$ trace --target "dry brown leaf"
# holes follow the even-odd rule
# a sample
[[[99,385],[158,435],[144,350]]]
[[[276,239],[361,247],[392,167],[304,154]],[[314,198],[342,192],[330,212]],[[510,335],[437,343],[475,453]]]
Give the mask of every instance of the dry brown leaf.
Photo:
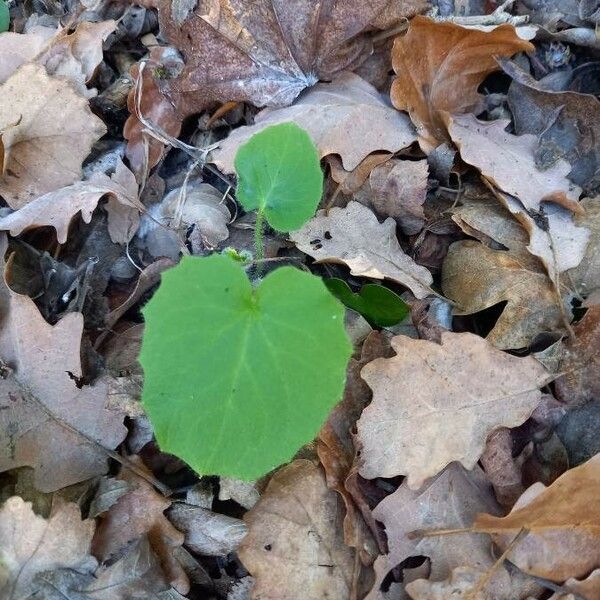
[[[300,230],[289,235],[301,251],[309,255],[319,262],[330,262],[346,264],[354,275],[378,279],[389,279],[408,287],[416,297],[421,298],[433,293],[430,287],[433,281],[432,275],[426,268],[419,265],[402,251],[396,236],[396,222],[390,217],[381,224],[370,209],[353,200],[344,209],[335,207],[328,212],[321,211]]]
[[[116,21],[112,20],[93,22],[83,21],[78,24],[75,31],[65,28],[57,32],[40,55],[36,57],[35,62],[45,67],[49,75],[65,77],[82,96],[90,98],[96,94],[95,90],[88,90],[86,84],[92,77],[97,67],[103,61],[103,51],[102,44],[117,27]]]
[[[600,306],[596,305],[589,308],[584,316],[573,328],[575,337],[566,339],[563,343],[562,356],[556,371],[565,373],[555,381],[555,390],[557,398],[568,405],[581,405],[596,398],[600,398]]]
[[[376,358],[392,354],[387,338],[379,332],[373,330],[363,342],[360,358],[352,358],[348,363],[346,383],[343,400],[333,409],[319,433],[317,441],[317,452],[326,474],[328,487],[339,493],[343,499],[346,509],[343,526],[345,543],[359,551],[364,562],[369,564],[377,554],[374,541],[359,510],[345,485],[345,481],[353,466],[356,452],[351,432],[360,414],[371,398],[371,391],[359,375],[362,367]]]
[[[106,131],[104,124],[90,110],[87,101],[73,90],[69,82],[48,76],[44,68],[33,64],[23,66],[0,87],[0,128],[4,149],[4,175],[0,180],[0,193],[12,208],[18,209],[39,196],[71,184],[81,178],[81,165],[93,145]]]
[[[8,599],[38,597],[41,585],[35,576],[43,572],[59,569],[72,569],[84,572],[94,571],[97,563],[90,553],[90,547],[95,525],[94,520],[82,520],[79,508],[75,503],[64,503],[55,508],[47,520],[33,512],[31,503],[25,502],[17,495],[6,501],[0,510],[0,597]]]
[[[448,130],[452,139],[457,145],[463,160],[477,168],[488,181],[503,191],[517,198],[530,211],[540,211],[540,202],[551,201],[575,211],[581,211],[578,201],[581,189],[569,181],[567,177],[571,169],[571,165],[563,159],[559,160],[552,166],[543,170],[536,166],[534,154],[537,143],[536,136],[528,134],[517,136],[508,133],[504,130],[510,121],[502,119],[488,122],[480,121],[473,115],[448,117]]]
[[[76,379],[82,376],[80,350],[84,319],[80,313],[70,313],[53,326],[46,322],[31,298],[10,292],[4,284],[0,290],[3,319],[0,329],[0,357],[10,372],[1,381],[3,388],[0,398],[0,433],[5,442],[0,448],[0,472],[26,465],[35,469],[35,486],[43,492],[53,491],[103,473],[107,471],[107,455],[104,448],[113,449],[124,439],[126,432],[123,422],[123,414],[107,409],[107,385],[103,379],[91,386],[78,387]],[[5,237],[0,252],[3,257],[6,246]]]
[[[212,102],[247,101],[257,106],[290,104],[300,92],[320,79],[330,80],[338,73],[358,65],[371,51],[370,37],[362,33],[390,4],[389,0],[375,0],[367,4],[359,0],[327,1],[316,3],[311,0],[300,0],[292,4],[281,0],[236,1],[220,0],[177,11],[168,0],[147,0],[146,4],[158,7],[162,38],[183,52],[186,66],[180,77],[168,84],[168,95],[177,99],[184,113],[198,112]],[[408,4],[405,16],[412,16],[416,10]]]
[[[569,590],[572,594],[561,594],[557,592],[548,600],[600,600],[600,569],[596,569],[585,579],[581,581],[573,578],[568,579],[562,586],[565,589]]]
[[[0,62],[0,84],[5,82],[20,66],[33,60],[44,48],[48,42],[56,33],[55,28],[40,26],[32,28],[28,33],[24,34],[12,32],[4,32],[0,34],[0,55],[2,59]]]
[[[521,51],[529,52],[534,49],[533,44],[519,39],[512,25],[503,25],[490,32],[483,32],[464,28],[449,22],[441,23],[418,15],[411,22],[408,32],[405,36],[396,38],[392,52],[393,66],[397,76],[392,85],[391,92],[392,101],[398,109],[408,111],[419,132],[421,146],[427,153],[449,139],[443,119],[443,113],[458,114],[477,111],[481,106],[482,97],[477,93],[477,88],[490,73],[499,69],[496,56],[510,56]]]
[[[572,284],[578,294],[585,298],[591,297],[596,292],[600,291],[600,201],[596,198],[587,198],[582,200],[581,205],[586,214],[575,215],[575,221],[577,225],[584,226],[590,230],[590,238],[585,255],[580,264],[575,268],[567,272],[568,283]]]
[[[373,401],[363,412],[357,424],[362,461],[359,472],[365,478],[407,476],[408,486],[416,490],[428,478],[438,473],[452,461],[459,461],[468,469],[472,469],[483,453],[488,434],[501,427],[514,427],[524,423],[542,398],[539,388],[552,380],[545,368],[532,357],[517,358],[498,350],[475,334],[442,332],[442,344],[400,336],[393,337],[391,344],[397,355],[389,359],[377,359],[364,367],[360,374],[373,391]]]
[[[502,550],[506,549],[518,533],[525,528],[529,533],[509,551],[507,558],[525,572],[557,582],[563,581],[570,577],[581,578],[600,565],[600,478],[600,455],[596,455],[585,463],[566,472],[547,488],[541,483],[533,484],[521,497],[507,516],[499,517],[482,513],[474,520],[473,531],[489,533]]]
[[[331,170],[330,173],[333,180],[339,184],[339,189],[341,193],[348,195],[356,193],[363,185],[375,167],[389,160],[393,156],[388,152],[376,152],[369,155],[354,169],[350,171],[344,169],[341,159],[336,155],[328,155],[327,162]]]
[[[318,600],[350,598],[354,567],[354,551],[344,544],[342,530],[343,507],[338,495],[327,487],[324,474],[319,467],[307,460],[297,460],[275,473],[259,502],[244,517],[250,531],[238,550],[241,561],[255,579],[255,585],[251,597],[256,600]]]
[[[139,205],[137,198],[138,186],[132,173],[119,161],[115,174],[110,178],[102,173],[96,173],[87,181],[80,181],[68,186],[40,196],[6,217],[0,218],[0,230],[9,231],[14,237],[31,228],[50,226],[56,230],[58,243],[62,244],[66,242],[70,223],[77,213],[81,212],[82,221],[89,224],[94,210],[102,197],[106,195],[111,196],[107,206],[108,216],[108,228],[112,241],[123,244],[130,240],[139,225],[139,210],[134,206]]]
[[[442,268],[442,289],[446,297],[455,302],[455,314],[473,314],[503,302],[507,303],[486,339],[498,348],[511,349],[527,347],[538,334],[550,331],[561,331],[563,327],[562,314],[556,292],[547,276],[510,252],[491,249],[476,241],[459,241],[450,247]]]
[[[407,235],[413,235],[419,232],[423,227],[425,220],[423,205],[426,199],[429,170],[427,160],[416,161],[393,159],[373,169],[369,177],[369,188],[366,192],[370,204],[377,214],[383,217],[392,217],[397,221],[403,232]]]
[[[92,547],[93,554],[103,562],[143,536],[147,536],[153,550],[159,558],[163,569],[171,585],[184,594],[189,591],[189,581],[181,566],[173,555],[173,549],[184,544],[184,534],[176,529],[163,513],[171,506],[171,501],[160,494],[144,479],[124,467],[121,471],[117,479],[128,483],[131,489],[117,500],[103,517],[94,536]],[[133,456],[129,458],[141,471],[149,472],[138,457]]]
[[[223,172],[234,173],[234,160],[237,149],[253,135],[266,127],[284,122],[292,121],[308,132],[318,149],[321,157],[334,153],[340,156],[345,170],[352,171],[370,154],[381,149],[392,153],[408,146],[417,139],[412,125],[407,117],[392,108],[375,88],[353,73],[345,73],[330,83],[320,83],[306,93],[291,106],[277,109],[265,109],[255,117],[255,126],[237,128],[221,143],[221,147],[213,152],[213,161]],[[369,115],[368,119],[364,118],[365,114]]]

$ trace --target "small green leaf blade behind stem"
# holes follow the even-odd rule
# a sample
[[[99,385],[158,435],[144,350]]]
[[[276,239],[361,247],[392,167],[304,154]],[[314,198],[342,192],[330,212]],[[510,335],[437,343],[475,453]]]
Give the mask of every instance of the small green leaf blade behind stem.
[[[161,448],[180,457],[200,474],[217,474],[244,479],[255,479],[291,458],[298,448],[313,439],[332,407],[341,399],[345,380],[345,370],[352,348],[344,328],[344,308],[328,291],[320,278],[290,267],[282,267],[268,275],[254,290],[242,268],[227,256],[214,255],[207,258],[187,257],[176,267],[164,274],[162,285],[145,308],[146,328],[140,359],[145,371],[143,402]]]
[[[238,178],[237,199],[246,211],[257,210],[262,212],[270,226],[277,231],[285,232],[300,229],[314,214],[322,196],[323,184],[323,175],[320,167],[318,151],[308,134],[294,123],[283,123],[265,129],[255,135],[245,144],[239,148],[235,160],[235,167]]]

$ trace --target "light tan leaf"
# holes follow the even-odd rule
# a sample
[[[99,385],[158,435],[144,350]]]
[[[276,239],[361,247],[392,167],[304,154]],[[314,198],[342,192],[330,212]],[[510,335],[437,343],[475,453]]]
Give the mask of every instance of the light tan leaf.
[[[29,32],[24,34],[12,32],[4,32],[0,34],[0,55],[2,59],[0,62],[0,84],[5,82],[21,65],[31,61],[41,52],[48,42],[56,33],[55,28],[40,26],[32,28]]]
[[[560,582],[570,577],[581,578],[600,565],[600,467],[600,453],[585,463],[567,471],[547,488],[539,482],[527,489],[507,516],[499,517],[481,513],[474,521],[473,530],[490,534],[501,549],[505,549],[522,529],[528,530],[528,534],[510,550],[507,558],[525,572],[554,581]]]
[[[318,600],[350,598],[354,565],[354,552],[344,544],[341,523],[344,511],[338,495],[327,488],[324,475],[319,467],[307,460],[297,460],[275,473],[259,502],[244,517],[250,531],[240,546],[238,553],[244,565],[256,581],[251,597],[256,600]]]
[[[378,279],[389,279],[408,287],[416,297],[422,298],[434,292],[430,289],[433,279],[431,273],[424,267],[419,265],[402,251],[396,236],[396,223],[391,217],[380,223],[370,209],[353,200],[344,209],[335,207],[327,214],[322,210],[300,230],[290,234],[291,239],[295,242],[299,249],[320,262],[334,262],[346,264],[354,275]]]
[[[126,432],[123,422],[123,414],[107,409],[107,383],[102,380],[90,385],[79,387],[74,379],[82,376],[80,348],[84,320],[80,313],[70,313],[53,326],[47,323],[31,298],[10,292],[3,283],[0,292],[3,319],[0,329],[0,357],[9,369],[9,374],[1,380],[2,390],[0,394],[0,438],[5,441],[0,447],[0,472],[26,465],[35,469],[35,486],[47,493],[107,472],[107,454],[103,448],[113,449],[124,439]],[[5,237],[0,252],[3,257],[6,246]]]
[[[587,198],[582,200],[581,205],[586,214],[575,215],[575,221],[577,225],[586,227],[590,232],[590,238],[584,258],[577,267],[567,272],[568,281],[572,282],[577,293],[586,298],[600,290],[600,203],[597,198]]]
[[[131,239],[139,223],[139,213],[134,203],[140,204],[137,200],[137,184],[133,175],[122,162],[118,162],[115,174],[110,178],[102,173],[96,173],[89,181],[80,181],[68,186],[40,196],[6,217],[0,218],[0,230],[9,231],[14,237],[31,228],[51,226],[56,230],[58,243],[62,244],[66,242],[70,223],[77,213],[81,212],[82,220],[86,223],[90,222],[94,211],[102,197],[106,195],[111,195],[107,208],[109,232],[113,241],[119,243],[125,243]],[[127,181],[127,173],[133,181]]]
[[[502,352],[475,334],[442,332],[442,345],[398,335],[391,340],[397,355],[389,359],[377,359],[364,367],[360,374],[373,391],[373,401],[363,412],[357,424],[358,439],[362,447],[360,473],[365,478],[407,476],[408,486],[415,490],[428,478],[438,473],[452,461],[459,461],[468,469],[472,469],[483,453],[488,434],[501,427],[514,427],[524,423],[542,398],[539,388],[552,380],[547,371],[532,357],[518,358]]]
[[[34,579],[40,573],[57,569],[71,569],[85,571],[94,571],[97,563],[90,553],[91,541],[95,526],[94,520],[82,520],[79,508],[75,503],[65,503],[57,507],[47,520],[35,514],[29,502],[25,502],[17,495],[6,501],[0,510],[0,597],[7,599],[37,597],[41,585]]]
[[[548,600],[600,600],[600,569],[596,569],[585,579],[581,581],[573,578],[568,579],[561,587],[572,592],[571,594],[561,594],[557,592]]]
[[[455,314],[473,314],[503,302],[507,303],[486,339],[498,348],[513,349],[527,347],[538,334],[550,331],[561,331],[563,327],[562,314],[556,292],[546,274],[538,270],[529,262],[524,262],[510,252],[491,249],[476,241],[461,241],[452,244],[444,261],[442,269],[442,289],[446,297],[456,303]]]
[[[159,558],[163,569],[171,585],[183,594],[189,592],[189,581],[181,566],[173,555],[173,549],[182,545],[184,541],[184,534],[176,529],[163,513],[171,506],[171,501],[160,494],[144,479],[129,469],[123,467],[117,479],[128,483],[131,489],[117,500],[105,514],[95,533],[92,546],[93,554],[104,562],[118,552],[146,535],[153,550]],[[141,470],[148,471],[139,458],[134,456],[128,458]]]
[[[71,184],[81,178],[81,164],[90,151],[92,144],[107,131],[101,120],[91,113],[87,101],[73,90],[68,81],[49,77],[42,66],[30,64],[23,66],[0,87],[0,131],[6,129],[3,134],[4,154],[4,175],[0,182],[0,193],[13,209],[18,209],[39,196]]]
[[[50,41],[42,53],[36,58],[35,62],[45,67],[49,75],[64,77],[69,80],[77,91],[84,97],[92,97],[97,93],[93,90],[88,90],[86,84],[93,76],[96,68],[103,61],[103,53],[102,44],[117,27],[116,21],[112,20],[93,22],[83,21],[78,23],[75,31],[65,28],[59,31]]]
[[[418,16],[412,19],[407,35],[396,38],[392,53],[393,66],[397,76],[392,85],[391,92],[392,101],[398,109],[408,111],[419,131],[421,147],[428,152],[449,139],[442,116],[443,113],[460,114],[477,110],[481,105],[482,98],[476,90],[489,73],[499,69],[496,56],[509,56],[521,51],[531,52],[534,45],[519,39],[512,25],[503,25],[490,32],[474,31],[448,22],[440,23],[424,17]]]
[[[530,134],[516,136],[508,133],[504,130],[510,121],[501,119],[488,122],[480,121],[473,115],[448,117],[448,129],[453,141],[458,145],[461,157],[464,161],[476,167],[486,179],[501,190],[519,199],[528,210],[539,211],[541,201],[552,201],[572,210],[581,211],[578,201],[581,189],[566,178],[571,169],[571,165],[563,159],[558,160],[552,167],[542,170],[537,167],[534,154],[537,146],[537,137]]]
[[[176,503],[170,509],[168,515],[171,522],[181,531],[185,534],[185,545],[195,553],[205,556],[223,556],[235,551],[247,532],[247,528],[243,521],[229,516],[213,512],[204,508],[183,503]]]
[[[351,171],[370,154],[378,150],[385,150],[393,153],[415,142],[416,136],[409,119],[388,105],[381,94],[371,85],[353,73],[345,73],[332,82],[318,84],[296,101],[292,106],[275,109],[265,109],[255,117],[255,126],[237,128],[221,143],[221,147],[213,152],[213,160],[220,169],[228,173],[234,172],[234,160],[237,149],[253,135],[267,126],[292,121],[307,131],[317,147],[321,158],[330,154],[340,154],[344,169]],[[369,115],[368,119],[363,118],[365,114]]]

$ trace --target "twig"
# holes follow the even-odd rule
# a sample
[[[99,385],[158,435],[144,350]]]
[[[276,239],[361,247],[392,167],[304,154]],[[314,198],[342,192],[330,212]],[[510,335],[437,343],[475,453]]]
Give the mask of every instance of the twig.
[[[451,15],[446,17],[442,17],[438,15],[437,7],[433,9],[427,14],[430,18],[438,22],[449,22],[466,27],[485,26],[494,26],[507,23],[516,26],[525,24],[529,22],[529,15],[514,16],[506,10],[511,7],[515,0],[507,0],[488,15],[462,16]]]

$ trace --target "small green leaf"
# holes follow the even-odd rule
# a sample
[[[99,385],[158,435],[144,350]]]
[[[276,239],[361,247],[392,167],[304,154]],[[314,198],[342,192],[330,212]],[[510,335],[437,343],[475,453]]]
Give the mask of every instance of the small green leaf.
[[[0,0],[0,33],[3,32],[8,31],[10,26],[10,15],[8,6],[4,0]]]
[[[186,257],[177,266],[164,274],[162,284],[144,310],[146,326],[141,355],[145,376],[143,403],[162,449],[180,457],[200,474],[217,474],[244,479],[257,478],[292,457],[299,447],[313,439],[329,411],[342,396],[345,378],[345,370],[352,348],[344,329],[343,307],[327,290],[320,278],[290,267],[281,267],[271,273],[254,290],[242,268],[227,256],[213,255],[207,258]]]
[[[313,216],[322,196],[323,176],[320,168],[318,151],[308,134],[294,123],[283,123],[265,129],[251,137],[249,141],[238,149],[235,160],[235,167],[238,178],[237,198],[246,211],[257,210],[263,212],[270,226],[279,231],[291,231],[299,229]]]
[[[386,327],[394,325],[400,322],[408,315],[410,308],[397,294],[381,285],[371,284],[363,285],[359,293],[354,293],[344,280],[333,278],[324,281],[329,291],[348,307],[360,313],[373,325],[381,327]]]

